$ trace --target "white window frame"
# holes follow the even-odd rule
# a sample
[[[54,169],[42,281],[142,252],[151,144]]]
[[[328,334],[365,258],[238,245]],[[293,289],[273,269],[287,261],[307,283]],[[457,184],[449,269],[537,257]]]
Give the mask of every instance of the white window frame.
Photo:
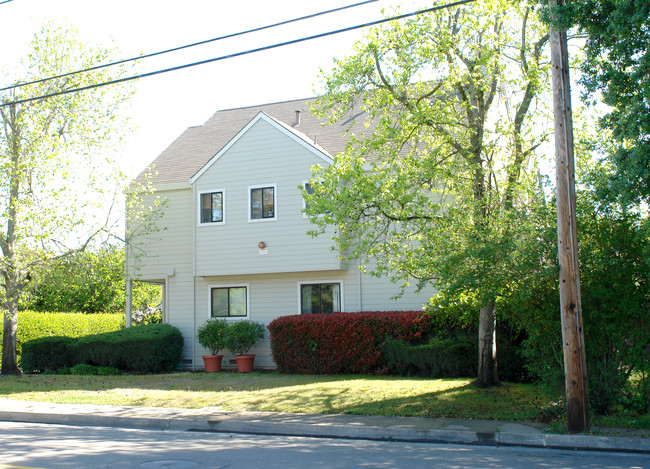
[[[208,285],[208,309],[207,313],[208,319],[212,319],[212,289],[217,288],[237,288],[246,287],[246,316],[236,316],[214,317],[220,319],[225,319],[228,321],[236,321],[246,319],[250,319],[250,283],[236,283],[234,284],[212,284]]]
[[[269,183],[267,184],[262,184],[252,185],[248,186],[247,192],[248,212],[248,219],[249,223],[268,222],[277,221],[278,215],[278,207],[277,200],[278,196],[276,183]],[[252,213],[251,209],[252,201],[252,189],[263,189],[265,188],[273,188],[273,194],[274,196],[273,200],[274,206],[274,216],[269,218],[252,219]]]
[[[202,190],[197,192],[197,226],[220,226],[226,224],[226,191],[222,188],[217,189],[207,190]],[[215,193],[220,191],[222,195],[222,207],[223,217],[222,221],[218,222],[201,222],[201,198],[203,194],[211,193]]]
[[[339,283],[340,305],[340,310],[345,312],[344,299],[344,283],[342,279],[333,279],[321,280],[317,279],[315,280],[302,280],[297,282],[297,314],[302,314],[301,289],[302,285],[327,284],[332,284]]]

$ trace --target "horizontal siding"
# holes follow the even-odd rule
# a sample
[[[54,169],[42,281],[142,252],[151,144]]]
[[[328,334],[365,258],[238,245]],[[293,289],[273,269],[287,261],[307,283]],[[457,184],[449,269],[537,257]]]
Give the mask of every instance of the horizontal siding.
[[[195,182],[196,195],[201,191],[225,189],[225,224],[214,226],[197,226],[196,251],[198,276],[307,271],[340,269],[341,265],[336,252],[332,251],[331,236],[310,237],[307,232],[314,227],[302,214],[303,204],[299,185],[311,176],[310,167],[314,164],[324,164],[323,160],[265,121],[260,120]],[[277,184],[276,221],[248,222],[249,186],[262,184]],[[260,254],[257,246],[261,240],[267,245],[267,254]],[[199,202],[195,194],[194,204]]]
[[[196,314],[195,318],[197,327],[203,324],[209,317],[209,285],[249,285],[249,318],[267,325],[277,317],[295,314],[299,314],[299,282],[328,282],[341,281],[343,290],[343,309],[350,312],[364,310],[419,310],[426,301],[430,292],[424,292],[420,294],[407,293],[399,300],[389,299],[398,293],[399,289],[386,278],[377,279],[361,274],[355,267],[345,271],[334,271],[287,273],[268,275],[243,275],[197,278],[195,293]],[[268,337],[258,343],[251,353],[256,354],[256,367],[267,368],[275,368],[272,358]],[[198,369],[203,366],[201,356],[207,352],[196,342],[195,364]],[[230,367],[229,360],[233,358],[228,352],[224,350],[224,367]],[[362,299],[359,294],[360,284],[363,295]]]
[[[135,251],[139,258],[135,260],[130,255],[128,272],[133,279],[146,281],[166,282],[166,291],[165,321],[180,329],[184,338],[184,358],[189,359],[193,356],[194,323],[193,288],[194,279],[193,264],[193,224],[192,207],[193,193],[191,189],[163,191],[156,192],[157,196],[167,201],[162,209],[163,215],[157,222],[159,231],[134,239]],[[153,204],[153,196],[147,196],[144,204]]]

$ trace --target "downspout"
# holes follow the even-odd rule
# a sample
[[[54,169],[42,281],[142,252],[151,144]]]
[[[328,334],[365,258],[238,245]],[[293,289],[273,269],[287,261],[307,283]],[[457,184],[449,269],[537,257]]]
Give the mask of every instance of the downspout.
[[[132,325],[132,281],[129,277],[126,280],[126,297],[125,320],[125,324],[126,328],[130,328]]]
[[[197,328],[196,321],[196,296],[197,292],[196,279],[196,270],[197,272],[196,264],[196,229],[198,222],[198,217],[197,213],[198,207],[194,206],[197,202],[196,186],[192,183],[192,208],[193,216],[192,243],[193,249],[192,254],[193,260],[192,281],[193,285],[192,306],[193,327],[192,332],[192,357],[191,368],[195,370],[196,344],[196,332]]]

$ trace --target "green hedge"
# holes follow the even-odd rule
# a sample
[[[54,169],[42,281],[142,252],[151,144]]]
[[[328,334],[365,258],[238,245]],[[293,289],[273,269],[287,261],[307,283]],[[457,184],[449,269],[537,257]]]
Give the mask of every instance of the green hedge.
[[[387,338],[383,350],[386,363],[390,373],[405,375],[417,375],[431,377],[476,377],[478,360],[478,343],[477,334],[464,331],[449,332],[432,337],[427,344],[419,345],[410,344],[403,341]],[[504,336],[498,335],[497,340],[498,362],[499,376],[501,380],[510,381],[524,381],[528,379],[525,364],[520,347],[513,343]]]
[[[155,324],[124,329],[113,332],[86,336],[78,338],[54,337],[43,337],[25,343],[23,349],[23,372],[55,370],[80,364],[117,368],[121,370],[147,372],[171,371],[177,368],[182,361],[183,338],[181,332],[176,328],[167,324]]]
[[[114,331],[124,328],[125,319],[123,314],[94,314],[72,313],[48,313],[29,311],[20,311],[18,315],[17,346],[18,363],[21,363],[22,344],[37,338],[54,336],[77,337]],[[0,342],[3,332],[0,327]],[[0,360],[1,358],[1,346],[0,348]]]

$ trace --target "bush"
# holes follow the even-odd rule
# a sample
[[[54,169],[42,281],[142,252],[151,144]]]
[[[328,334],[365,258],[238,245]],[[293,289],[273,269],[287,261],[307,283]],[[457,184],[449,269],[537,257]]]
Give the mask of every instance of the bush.
[[[75,338],[60,336],[44,337],[31,340],[24,344],[22,358],[22,367],[25,372],[40,371],[55,371],[64,367],[69,367],[75,364]]]
[[[19,311],[18,316],[17,342],[16,346],[18,363],[21,364],[22,344],[37,338],[56,336],[74,337],[115,331],[124,328],[125,319],[123,314],[96,314],[90,315],[79,313],[45,313],[30,311]],[[0,327],[0,341],[4,332]]]
[[[65,367],[81,364],[115,368],[126,371],[150,372],[169,371],[176,369],[182,360],[183,338],[179,330],[172,326],[164,324],[129,328],[109,333],[92,335],[78,338],[56,337],[42,338],[25,343],[25,357],[22,370],[26,372],[56,370]]]
[[[418,345],[409,344],[403,341],[387,338],[383,350],[389,372],[394,374],[427,376],[435,378],[442,377],[474,377],[477,373],[477,366],[478,346],[476,338],[471,339],[466,335],[461,335],[454,337],[433,337],[428,344]]]
[[[455,333],[437,335],[431,338],[427,344],[419,345],[410,344],[401,340],[387,339],[383,349],[387,366],[390,373],[405,375],[416,375],[436,378],[441,377],[476,377],[477,373],[478,341],[476,334],[459,331]],[[520,348],[511,344],[504,336],[497,338],[499,352],[499,375],[501,379],[508,381],[518,381],[525,380],[527,376]]]
[[[417,342],[428,336],[430,322],[421,312],[411,311],[409,312],[370,312],[319,314],[286,316],[275,319],[269,325],[271,347],[274,360],[280,372],[313,374],[326,373],[381,373],[387,370],[382,349],[386,336],[411,342]]]
[[[247,355],[249,351],[258,341],[264,337],[265,333],[264,325],[250,320],[241,320],[228,325],[224,332],[224,340],[225,348],[236,356]]]
[[[77,375],[100,376],[118,375],[121,374],[120,370],[110,367],[100,367],[91,365],[83,364],[79,364],[69,368],[68,367],[59,369],[57,374],[68,375]]]
[[[210,319],[197,329],[197,337],[199,344],[210,351],[211,355],[217,355],[220,351],[224,349],[226,345],[225,340],[225,336],[229,323],[224,319],[218,319]]]
[[[176,328],[167,324],[154,324],[125,329],[111,333],[82,337],[77,340],[76,347],[76,355],[77,363],[84,363],[93,365],[113,367],[121,370],[147,372],[171,371],[177,368],[182,360],[183,338],[181,332]]]

